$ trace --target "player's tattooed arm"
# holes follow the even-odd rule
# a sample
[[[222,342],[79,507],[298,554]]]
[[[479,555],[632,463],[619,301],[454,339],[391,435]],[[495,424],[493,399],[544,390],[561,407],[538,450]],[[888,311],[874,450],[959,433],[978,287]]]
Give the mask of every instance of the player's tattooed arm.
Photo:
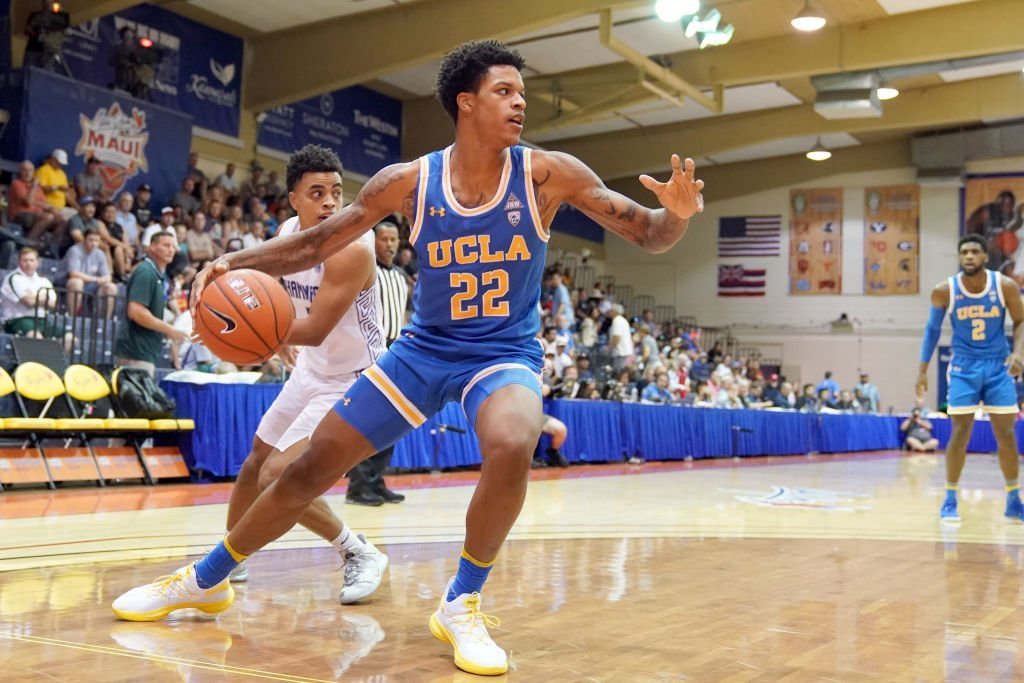
[[[193,285],[190,305],[194,313],[203,289],[208,281],[225,271],[247,268],[258,270],[277,277],[311,268],[353,242],[383,218],[395,212],[401,212],[412,217],[419,166],[417,162],[390,165],[373,176],[362,189],[353,202],[315,227],[264,242],[259,246],[226,255],[216,260],[197,275]]]
[[[694,164],[688,158],[684,164],[677,155],[672,156],[673,174],[667,183],[661,183],[648,176],[641,176],[640,181],[656,195],[664,208],[652,210],[606,187],[593,171],[577,159],[569,155],[555,152],[533,152],[534,188],[542,218],[547,225],[561,202],[565,202],[575,207],[607,229],[650,252],[659,253],[670,249],[685,233],[691,216],[703,210],[702,181],[694,179]]]

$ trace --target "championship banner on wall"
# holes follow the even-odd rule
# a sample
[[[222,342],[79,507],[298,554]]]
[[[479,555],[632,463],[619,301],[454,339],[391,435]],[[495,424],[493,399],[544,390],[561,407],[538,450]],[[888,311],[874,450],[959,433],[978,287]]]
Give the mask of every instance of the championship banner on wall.
[[[790,194],[791,218],[790,223],[790,295],[840,294],[842,290],[842,263],[841,258],[842,236],[842,189],[794,189]]]
[[[141,182],[151,184],[157,207],[169,201],[180,186],[192,139],[192,120],[181,113],[126,97],[119,97],[110,91],[75,82],[48,72],[31,69],[26,71],[23,101],[17,140],[21,145],[17,159],[26,158],[38,165],[56,148],[68,151],[69,163],[65,171],[70,179],[83,171],[87,158],[94,157],[101,161],[101,175],[106,189],[112,196],[124,188],[134,191]]]
[[[894,295],[917,294],[919,290],[919,264],[920,244],[919,221],[919,189],[916,184],[890,187],[870,188],[865,189],[864,230],[864,293],[868,295]]]
[[[402,121],[402,102],[361,86],[354,86],[268,110],[259,130],[259,145],[289,154],[308,144],[319,144],[333,149],[342,161],[344,169],[370,177],[383,167],[400,161]]]
[[[121,29],[130,29],[134,36],[134,45],[141,39],[151,40],[151,47],[144,51],[147,57],[160,57],[152,67],[154,82],[150,90],[152,102],[191,115],[196,126],[237,138],[239,129],[243,40],[158,7],[144,4],[74,26],[67,30],[62,52],[73,79],[109,89],[115,81],[115,52],[121,40]]]
[[[982,234],[988,242],[989,250],[988,268],[999,271],[1013,278],[1024,292],[1024,209],[1024,174],[968,177],[964,190],[962,211],[963,217],[962,234]]]

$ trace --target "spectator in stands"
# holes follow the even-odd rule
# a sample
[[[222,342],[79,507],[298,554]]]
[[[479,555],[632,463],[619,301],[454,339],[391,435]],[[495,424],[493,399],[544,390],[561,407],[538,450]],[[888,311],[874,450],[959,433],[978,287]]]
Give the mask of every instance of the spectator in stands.
[[[29,241],[38,243],[39,239],[48,234],[62,235],[66,223],[57,210],[47,201],[46,196],[36,175],[34,165],[26,160],[19,165],[19,176],[12,181],[9,191],[9,216],[12,222],[22,226],[26,232],[26,237]]]
[[[841,390],[839,385],[832,377],[832,372],[827,370],[824,374],[824,379],[815,387],[815,391],[818,395],[822,389],[828,390],[828,401],[834,401],[839,395]]]
[[[859,407],[857,412],[868,413],[872,412],[870,406],[871,405],[870,400],[864,395],[862,390],[859,386],[854,388],[853,396]]]
[[[189,165],[186,171],[185,178],[190,178],[194,181],[191,193],[198,200],[205,196],[209,184],[209,180],[207,176],[198,166],[199,160],[199,153],[192,151],[189,156]]]
[[[131,211],[135,217],[138,229],[143,232],[158,220],[154,215],[154,210],[152,204],[152,189],[149,184],[143,183],[138,186]]]
[[[242,184],[239,195],[241,205],[247,206],[250,198],[257,196],[257,189],[259,185],[263,184],[263,169],[259,164],[254,164],[251,168],[250,173],[250,177]]]
[[[159,233],[153,237],[146,257],[133,272],[127,286],[127,323],[123,325],[115,346],[115,353],[118,364],[122,366],[142,368],[154,376],[156,365],[160,360],[165,338],[170,339],[172,343],[180,344],[188,340],[188,334],[175,328],[163,320],[166,303],[165,275],[167,267],[175,256],[175,243],[169,234]]]
[[[860,373],[860,383],[855,386],[855,390],[859,390],[868,403],[867,409],[869,412],[876,413],[880,411],[880,397],[878,387],[870,382],[868,373]]]
[[[591,370],[591,360],[589,356],[590,355],[582,354],[576,358],[576,367],[578,372],[578,376],[581,383],[592,383],[594,380],[594,374]]]
[[[720,359],[712,374],[714,379],[721,384],[727,381],[735,381],[732,365],[733,364],[731,356],[725,353]]]
[[[711,365],[706,352],[700,352],[697,357],[693,362],[690,369],[690,376],[695,380],[699,382],[705,382],[710,379],[715,367]]]
[[[801,396],[795,401],[795,409],[802,412],[818,412],[820,408],[814,386],[813,384],[804,384]]]
[[[177,243],[177,234],[174,225],[174,208],[166,206],[161,209],[159,218],[159,222],[149,226],[143,231],[141,239],[141,246],[145,248],[149,247],[153,236],[160,232],[167,232],[174,235]]]
[[[409,275],[410,282],[414,282],[418,275],[418,266],[413,249],[409,246],[405,246],[400,248],[395,262]]]
[[[76,212],[77,206],[74,202],[69,200],[69,182],[64,169],[68,163],[67,153],[62,149],[55,149],[42,165],[36,170],[35,175],[45,195],[47,201],[66,222]]]
[[[174,196],[171,203],[173,207],[180,207],[183,217],[191,216],[194,212],[200,209],[200,201],[193,195],[196,188],[196,182],[195,178],[188,176],[183,180],[181,188]]]
[[[640,364],[645,368],[650,367],[657,368],[663,365],[658,344],[650,329],[646,324],[641,322],[638,329],[640,341]]]
[[[284,189],[279,180],[279,173],[273,170],[269,172],[267,181],[265,185],[265,199],[270,203],[275,203],[284,193]]]
[[[65,257],[65,268],[68,274],[67,287],[67,303],[69,311],[77,312],[82,302],[82,291],[101,298],[105,302],[104,313],[108,319],[113,313],[117,288],[113,282],[107,257],[101,249],[101,238],[96,227],[88,227],[83,232],[83,240],[69,249]]]
[[[749,409],[761,410],[772,407],[775,403],[764,396],[765,385],[759,380],[752,382],[748,390],[741,388],[740,395],[745,407]]]
[[[579,373],[576,365],[570,365],[563,368],[561,381],[553,387],[552,398],[561,398],[565,399],[584,398],[581,394],[582,385],[579,379]]]
[[[100,173],[101,161],[95,157],[91,157],[87,160],[85,170],[77,175],[74,180],[75,189],[79,197],[91,196],[98,201],[105,202],[110,198]]]
[[[669,378],[667,372],[661,371],[656,374],[655,381],[645,387],[641,396],[641,402],[646,403],[672,405],[676,403],[676,398],[669,389]]]
[[[622,370],[631,360],[634,354],[634,348],[630,326],[623,314],[625,310],[621,304],[613,304],[612,309],[613,316],[610,329],[608,346],[612,361],[613,368],[617,371]]]
[[[848,412],[860,412],[861,407],[859,403],[854,397],[853,393],[849,390],[842,390],[840,393],[839,400],[834,402],[833,407],[837,410]]]
[[[922,416],[920,408],[914,408],[911,413],[903,422],[899,428],[906,434],[905,442],[910,449],[917,452],[927,452],[936,450],[939,444],[939,440],[932,436],[933,426],[931,422]]]
[[[649,330],[651,335],[656,339],[661,335],[661,326],[655,321],[653,311],[650,309],[644,309],[641,314],[640,319],[640,325],[646,325]]]
[[[85,233],[90,230],[97,233],[97,238],[99,235],[99,221],[96,217],[96,203],[94,198],[90,197],[83,197],[79,202],[79,208],[77,213],[68,221],[67,228],[68,235],[74,244],[79,244],[83,241]]]
[[[235,177],[236,167],[235,163],[228,163],[224,172],[217,176],[213,183],[214,187],[222,187],[227,195],[231,196],[239,194],[239,185]]]
[[[118,196],[116,220],[121,227],[123,232],[123,240],[132,247],[134,254],[141,254],[140,245],[141,231],[136,218],[132,210],[134,203],[134,198],[130,192],[125,191]]]
[[[243,235],[241,239],[243,248],[251,248],[263,243],[266,238],[266,227],[264,223],[255,221],[249,224],[249,231]]]
[[[564,316],[570,328],[574,323],[574,310],[570,294],[568,289],[564,283],[562,275],[557,270],[551,273],[551,284],[553,292],[553,296],[552,317],[557,320],[559,316]]]
[[[627,369],[622,369],[615,378],[609,380],[605,385],[604,399],[622,402],[637,402],[639,395],[636,383],[633,380],[631,372]]]
[[[798,398],[795,393],[792,382],[782,382],[779,388],[778,395],[772,399],[775,407],[783,409],[792,410],[797,409]]]
[[[579,352],[587,354],[592,353],[597,345],[598,339],[598,321],[600,314],[596,306],[592,306],[587,310],[586,314],[581,320],[579,327],[579,341],[578,348]]]
[[[776,404],[776,398],[780,395],[779,376],[778,374],[773,373],[768,376],[763,392],[763,398]]]
[[[720,341],[716,341],[712,347],[707,353],[707,359],[709,364],[714,368],[718,365],[720,361],[725,354]]]
[[[242,208],[238,205],[228,207],[226,217],[221,223],[219,232],[210,226],[206,228],[212,238],[223,250],[227,247],[227,242],[232,239],[237,238],[241,238],[245,231]]]
[[[292,211],[286,206],[279,206],[272,217],[267,223],[267,238],[275,236],[280,226],[292,216]]]
[[[56,337],[56,330],[52,322],[46,319],[47,311],[56,308],[57,298],[51,281],[38,273],[39,259],[38,251],[32,247],[23,247],[19,252],[18,267],[6,276],[0,286],[0,299],[2,303],[4,330],[7,334],[34,337]]]
[[[124,231],[117,218],[117,207],[112,203],[108,203],[101,208],[99,213],[100,221],[99,231],[103,245],[111,260],[115,278],[121,281],[125,280],[131,268],[135,252],[134,247],[125,240]]]
[[[197,271],[202,269],[210,261],[216,258],[223,253],[223,249],[213,241],[209,233],[206,229],[206,215],[199,210],[193,218],[193,226],[188,230],[186,239],[187,251],[191,267]]]

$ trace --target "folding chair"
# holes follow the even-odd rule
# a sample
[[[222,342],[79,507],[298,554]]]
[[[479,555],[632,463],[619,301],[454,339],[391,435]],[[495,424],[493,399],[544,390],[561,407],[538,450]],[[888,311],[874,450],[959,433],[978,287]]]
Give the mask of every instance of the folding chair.
[[[86,432],[100,428],[100,421],[70,417],[55,418],[48,416],[56,400],[65,395],[65,387],[59,376],[51,369],[39,363],[27,362],[19,365],[15,370],[13,378],[18,403],[23,417],[4,419],[5,432],[22,432],[26,437],[26,445],[31,444],[38,449],[48,467],[51,482],[80,481],[95,481],[100,487],[104,485],[103,476],[85,437]],[[30,416],[27,401],[44,402],[37,417]],[[57,446],[44,445],[45,441],[58,439],[63,443]]]

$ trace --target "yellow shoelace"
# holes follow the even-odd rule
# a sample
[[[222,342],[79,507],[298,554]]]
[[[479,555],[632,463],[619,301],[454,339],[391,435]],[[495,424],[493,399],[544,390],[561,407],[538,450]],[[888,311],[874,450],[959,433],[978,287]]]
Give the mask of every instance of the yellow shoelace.
[[[466,614],[452,615],[451,619],[464,627],[464,631],[471,632],[478,641],[491,641],[490,637],[486,629],[488,627],[495,628],[500,627],[500,619],[495,616],[485,614],[480,611],[480,597],[479,593],[473,593],[464,603],[469,610]],[[477,626],[483,627],[482,631]]]

